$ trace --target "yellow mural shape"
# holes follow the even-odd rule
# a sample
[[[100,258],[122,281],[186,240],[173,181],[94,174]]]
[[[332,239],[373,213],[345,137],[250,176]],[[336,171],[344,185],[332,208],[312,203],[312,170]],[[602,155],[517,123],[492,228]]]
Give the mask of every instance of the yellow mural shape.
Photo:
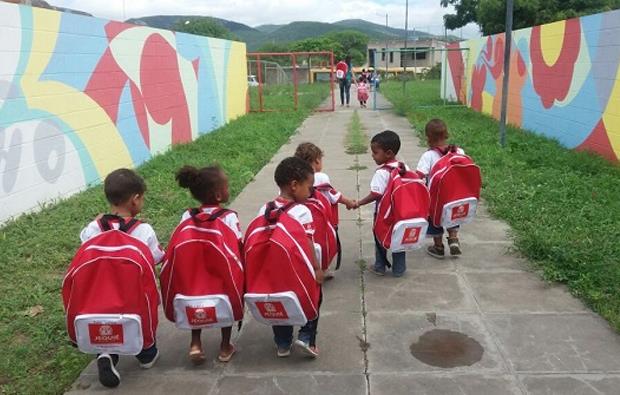
[[[226,88],[227,92],[227,98],[226,109],[227,107],[226,122],[246,114],[245,99],[248,87],[247,80],[246,53],[246,47],[245,43],[237,42],[233,41],[231,45],[228,64]]]
[[[37,26],[33,33],[33,39],[31,53],[26,71],[21,81],[23,91],[30,107],[46,111],[56,116],[68,125],[75,133],[85,146],[96,168],[100,177],[104,177],[112,171],[120,167],[133,167],[133,162],[125,144],[112,121],[98,103],[82,92],[78,91],[71,87],[56,81],[39,81],[54,52],[60,25],[62,13],[33,8],[33,26]]]
[[[560,21],[547,24],[541,26],[541,46],[543,58],[545,62],[548,66],[554,65],[557,61],[560,55],[562,49],[564,37],[566,21]]]
[[[606,109],[603,115],[603,119],[611,145],[617,157],[620,158],[620,66],[617,72],[615,84],[610,96]]]

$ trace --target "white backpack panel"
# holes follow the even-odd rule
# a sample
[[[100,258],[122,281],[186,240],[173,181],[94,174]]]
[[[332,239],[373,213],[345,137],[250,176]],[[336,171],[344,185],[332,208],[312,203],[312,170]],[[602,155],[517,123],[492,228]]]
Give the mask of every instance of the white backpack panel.
[[[252,314],[257,321],[267,325],[284,325],[301,326],[307,324],[307,319],[295,293],[290,291],[268,294],[245,294],[244,298],[247,305]]]
[[[143,347],[143,339],[140,316],[133,314],[85,314],[76,316],[74,323],[77,345],[79,350],[85,353],[93,354],[106,353],[126,355],[136,355],[142,351]]]
[[[421,248],[427,232],[428,222],[425,218],[415,218],[413,219],[401,220],[394,225],[391,236],[392,237],[390,247],[391,252],[399,252],[413,250]]]
[[[471,222],[475,218],[478,201],[475,197],[471,197],[450,202],[445,204],[442,211],[441,224],[444,228],[451,228],[455,226]]]
[[[234,322],[234,316],[232,306],[228,296],[223,294],[219,294],[200,296],[187,296],[180,294],[176,294],[173,301],[176,328],[182,329],[220,328],[233,326]]]

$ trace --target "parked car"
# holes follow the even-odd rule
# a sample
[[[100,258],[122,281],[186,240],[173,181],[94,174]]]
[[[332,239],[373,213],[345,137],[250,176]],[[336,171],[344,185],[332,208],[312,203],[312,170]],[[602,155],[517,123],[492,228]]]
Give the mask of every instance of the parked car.
[[[251,87],[257,87],[259,84],[257,80],[255,75],[248,75],[248,86]]]

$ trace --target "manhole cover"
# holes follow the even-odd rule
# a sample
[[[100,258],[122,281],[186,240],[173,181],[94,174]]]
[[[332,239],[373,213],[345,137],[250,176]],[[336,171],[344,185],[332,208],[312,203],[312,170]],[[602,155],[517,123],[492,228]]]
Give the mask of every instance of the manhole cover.
[[[428,365],[445,368],[452,368],[462,366],[470,366],[481,360],[484,349],[476,340],[462,333],[448,330],[439,329],[435,329],[425,333],[419,337],[418,342],[412,344],[410,348],[412,354],[415,358]]]

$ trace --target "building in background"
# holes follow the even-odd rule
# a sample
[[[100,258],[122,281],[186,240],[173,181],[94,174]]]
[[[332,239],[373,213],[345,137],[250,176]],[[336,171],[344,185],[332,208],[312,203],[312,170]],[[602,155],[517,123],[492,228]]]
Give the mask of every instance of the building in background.
[[[409,70],[413,71],[415,67],[416,73],[420,73],[442,62],[442,55],[440,50],[446,47],[446,41],[432,38],[408,41],[406,47],[404,40],[378,41],[372,41],[368,43],[367,49],[367,66],[374,67],[379,70],[386,70],[386,60],[388,72],[399,72],[403,71],[405,67]],[[409,49],[412,52],[404,52]],[[386,52],[386,43],[388,47]]]

